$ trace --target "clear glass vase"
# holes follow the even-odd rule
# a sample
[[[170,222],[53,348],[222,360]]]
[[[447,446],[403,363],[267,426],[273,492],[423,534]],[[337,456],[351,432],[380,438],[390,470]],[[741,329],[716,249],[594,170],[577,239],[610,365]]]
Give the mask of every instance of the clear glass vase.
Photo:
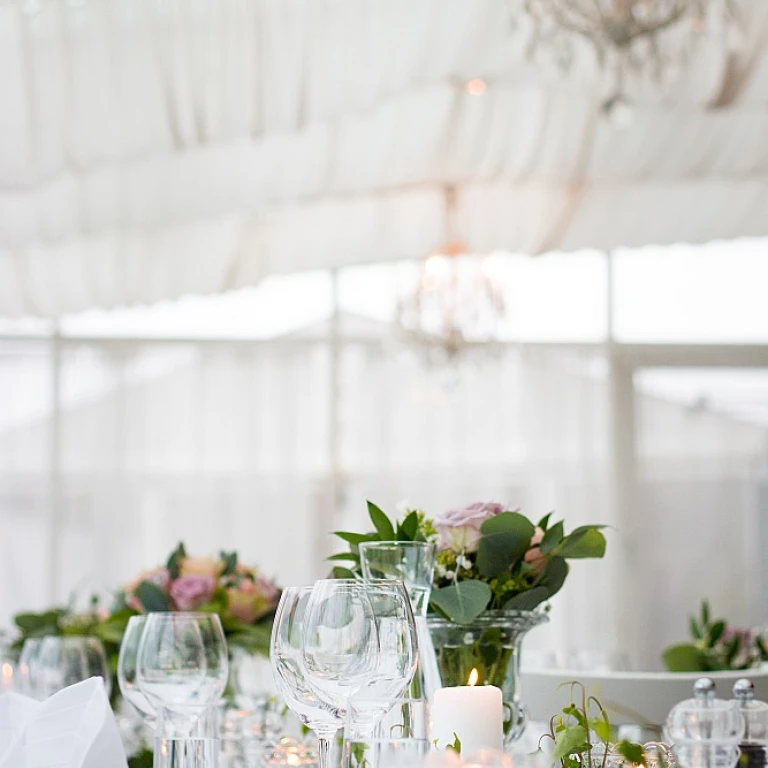
[[[496,686],[501,689],[504,703],[504,745],[507,750],[523,733],[527,719],[525,708],[520,696],[519,685],[520,655],[521,642],[528,631],[548,621],[547,614],[537,611],[494,610],[486,612],[469,624],[457,624],[436,616],[429,616],[427,621],[439,671],[442,687],[468,685],[473,669],[478,671],[478,684]]]

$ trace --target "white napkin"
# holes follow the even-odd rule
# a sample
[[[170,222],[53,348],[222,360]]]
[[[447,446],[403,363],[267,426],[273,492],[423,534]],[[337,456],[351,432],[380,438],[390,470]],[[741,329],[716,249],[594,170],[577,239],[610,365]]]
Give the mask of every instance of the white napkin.
[[[127,763],[116,722],[101,678],[92,678],[60,691],[42,703],[17,694],[0,695],[0,768],[127,768]]]

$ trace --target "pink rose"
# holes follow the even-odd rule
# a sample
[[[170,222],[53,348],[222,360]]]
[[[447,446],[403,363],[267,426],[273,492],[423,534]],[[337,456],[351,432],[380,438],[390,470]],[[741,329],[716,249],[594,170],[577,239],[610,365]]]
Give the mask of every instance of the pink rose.
[[[434,522],[439,538],[438,545],[440,549],[451,549],[457,552],[473,552],[477,550],[481,536],[479,527],[487,520],[505,511],[504,505],[493,502],[477,502],[460,509],[448,510],[437,517]]]
[[[542,554],[539,546],[544,536],[544,532],[541,528],[537,526],[531,541],[530,547],[524,557],[525,562],[538,571],[542,571],[545,566],[547,561],[547,556]]]
[[[215,581],[211,576],[191,575],[180,577],[171,583],[170,594],[178,610],[183,611],[193,611],[211,600],[215,587]]]

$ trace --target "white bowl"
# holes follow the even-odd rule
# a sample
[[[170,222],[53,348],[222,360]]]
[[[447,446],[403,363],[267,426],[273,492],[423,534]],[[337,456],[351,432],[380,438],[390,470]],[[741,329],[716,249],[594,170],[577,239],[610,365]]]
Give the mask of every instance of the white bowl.
[[[588,694],[599,699],[614,725],[633,724],[659,728],[664,723],[670,710],[679,702],[693,697],[693,682],[702,677],[710,677],[715,681],[718,698],[731,699],[734,681],[746,677],[754,682],[756,699],[768,702],[768,669],[735,672],[688,673],[648,672],[592,672],[557,670],[551,671],[522,672],[520,694],[532,721],[546,723],[569,703],[570,692],[567,686],[559,687],[564,683],[576,680],[584,684]]]

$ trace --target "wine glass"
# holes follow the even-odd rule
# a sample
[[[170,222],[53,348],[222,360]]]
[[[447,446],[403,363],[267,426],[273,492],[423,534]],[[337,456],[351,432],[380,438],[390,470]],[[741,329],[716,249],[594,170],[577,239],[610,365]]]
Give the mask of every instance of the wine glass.
[[[188,736],[201,719],[222,697],[228,678],[228,659],[227,646],[220,620],[217,614],[180,612],[176,613],[152,613],[146,616],[145,626],[139,641],[136,668],[136,680],[141,691],[158,714],[163,714],[165,723],[184,736]]]
[[[139,687],[137,680],[137,662],[139,645],[146,623],[146,615],[136,615],[129,619],[120,647],[117,672],[119,688],[124,699],[129,702],[150,727],[154,727],[157,715],[155,708]]]
[[[29,638],[24,641],[19,659],[18,669],[19,679],[19,688],[20,692],[29,697],[37,699],[41,698],[41,694],[37,678],[37,668],[36,663],[42,641],[42,638]]]
[[[379,659],[379,639],[372,605],[363,581],[355,579],[328,579],[315,582],[308,602],[305,621],[302,658],[309,683],[318,693],[320,699],[344,722],[351,697],[369,681],[376,670]]]
[[[39,697],[44,699],[69,686],[93,677],[101,677],[108,694],[111,688],[111,679],[103,645],[98,638],[82,636],[48,636],[42,639],[38,653],[31,661],[30,674]]]
[[[310,685],[303,661],[303,649],[308,605],[313,587],[290,587],[284,589],[274,618],[270,648],[270,661],[275,683],[286,704],[302,723],[314,731],[318,738],[320,768],[328,768],[331,739],[344,722],[337,713],[324,704],[317,692]]]
[[[366,678],[363,684],[350,698],[350,715],[360,730],[373,727],[380,718],[390,711],[393,702],[406,694],[416,671],[418,659],[418,645],[416,627],[408,593],[402,580],[363,580],[362,586],[372,608],[378,642],[378,658],[374,669]]]

